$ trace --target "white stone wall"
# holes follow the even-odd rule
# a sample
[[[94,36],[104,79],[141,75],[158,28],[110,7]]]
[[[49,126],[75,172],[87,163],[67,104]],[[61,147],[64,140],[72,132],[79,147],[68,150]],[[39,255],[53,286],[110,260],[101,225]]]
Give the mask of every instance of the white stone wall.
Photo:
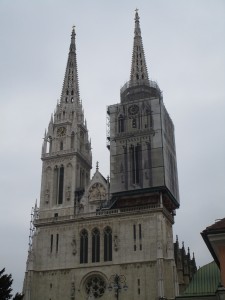
[[[160,295],[165,295],[169,298],[173,298],[175,294],[174,269],[172,227],[171,221],[163,213],[162,209],[137,213],[127,213],[83,219],[80,217],[76,220],[69,221],[64,223],[56,222],[39,228],[35,235],[33,245],[33,254],[34,260],[32,273],[31,290],[32,297],[24,300],[31,300],[49,299],[53,300],[72,299],[71,292],[72,287],[75,287],[74,299],[87,299],[84,283],[87,277],[92,274],[100,274],[105,281],[107,286],[111,275],[115,273],[125,275],[128,288],[126,292],[122,291],[120,295],[120,299],[156,299]],[[103,231],[106,226],[112,227],[113,243],[113,257],[112,262],[103,262],[104,247],[103,242]],[[91,263],[91,253],[92,249],[91,240],[91,232],[94,227],[99,228],[101,235],[101,248],[100,263]],[[87,264],[80,264],[80,232],[83,228],[87,229],[89,234],[89,255]],[[102,299],[114,299],[113,292],[106,291]],[[133,225],[136,225],[136,241],[134,240],[133,231]],[[139,224],[141,224],[142,234],[141,241],[139,238]],[[59,237],[58,244],[58,252],[56,249],[56,241],[57,233]],[[51,235],[53,235],[53,243],[51,252]],[[140,244],[143,246],[140,251]],[[136,244],[136,251],[133,249]]]

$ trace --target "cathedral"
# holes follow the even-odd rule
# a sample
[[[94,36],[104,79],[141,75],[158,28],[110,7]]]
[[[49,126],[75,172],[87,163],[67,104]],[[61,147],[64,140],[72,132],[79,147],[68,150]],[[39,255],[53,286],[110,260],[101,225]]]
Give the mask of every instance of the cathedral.
[[[42,149],[42,171],[40,201],[33,210],[31,223],[29,248],[23,290],[25,300],[44,300],[125,299],[133,300],[140,299],[174,299],[179,293],[179,275],[176,264],[177,258],[174,254],[173,233],[174,216],[180,204],[179,197],[174,128],[173,123],[164,105],[162,93],[157,83],[149,79],[142,40],[138,11],[136,9],[130,80],[121,88],[118,103],[107,107],[108,128],[107,147],[110,152],[110,177],[106,178],[101,174],[97,163],[95,172],[91,178],[92,160],[91,144],[80,96],[78,78],[75,32],[73,27],[61,97],[51,118],[45,134]]]

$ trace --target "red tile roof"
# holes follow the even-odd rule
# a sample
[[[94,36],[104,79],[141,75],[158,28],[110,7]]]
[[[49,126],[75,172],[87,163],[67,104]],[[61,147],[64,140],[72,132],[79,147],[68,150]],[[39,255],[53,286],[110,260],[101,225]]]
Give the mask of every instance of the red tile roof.
[[[217,221],[212,225],[207,227],[204,231],[206,230],[207,231],[222,230],[224,229],[225,231],[225,218],[222,219]]]

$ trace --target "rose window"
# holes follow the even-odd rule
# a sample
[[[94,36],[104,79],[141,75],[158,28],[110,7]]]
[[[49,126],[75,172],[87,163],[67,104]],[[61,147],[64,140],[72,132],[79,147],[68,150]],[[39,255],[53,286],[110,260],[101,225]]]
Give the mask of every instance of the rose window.
[[[106,288],[106,284],[104,280],[101,276],[97,275],[95,275],[88,278],[85,284],[85,288],[86,292],[89,296],[94,296],[94,298],[101,298],[104,293]]]

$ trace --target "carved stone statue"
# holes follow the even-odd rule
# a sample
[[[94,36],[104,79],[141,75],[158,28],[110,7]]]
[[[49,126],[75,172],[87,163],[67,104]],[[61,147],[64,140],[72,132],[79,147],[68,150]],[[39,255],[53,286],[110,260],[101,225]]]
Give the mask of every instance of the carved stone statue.
[[[118,251],[119,247],[119,240],[117,235],[115,235],[114,238],[114,250],[117,251]]]
[[[75,255],[76,255],[77,251],[77,248],[75,236],[73,236],[71,244],[72,248],[72,254]]]

